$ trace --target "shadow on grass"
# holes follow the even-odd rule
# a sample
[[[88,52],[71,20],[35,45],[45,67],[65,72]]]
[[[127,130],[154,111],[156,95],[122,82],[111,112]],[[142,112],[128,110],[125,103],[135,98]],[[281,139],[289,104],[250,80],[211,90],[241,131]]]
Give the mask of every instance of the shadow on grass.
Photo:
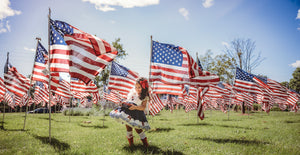
[[[214,124],[216,125],[212,124],[206,123],[191,123],[189,124],[179,124],[179,126],[216,126],[228,128],[244,129],[250,130],[254,130],[254,128],[244,127],[237,126],[223,125]]]
[[[159,119],[157,120],[164,121],[170,121],[167,119]]]
[[[44,137],[36,135],[31,135],[35,138],[39,140],[43,143],[45,144],[50,144],[55,150],[56,151],[62,153],[60,152],[68,150],[70,149],[70,145],[68,143],[62,142],[55,138],[51,137],[51,142],[49,143],[49,137]]]
[[[186,124],[180,124],[177,126],[214,126],[212,124],[206,123],[190,123]]]
[[[211,141],[217,143],[231,143],[238,144],[253,145],[269,144],[269,142],[266,142],[257,140],[253,140],[237,139],[233,139],[225,138],[227,139],[213,138],[205,138],[198,137],[194,138],[191,138],[196,140]]]
[[[155,128],[153,129],[149,130],[151,131],[147,131],[150,133],[155,132],[159,133],[160,132],[171,132],[169,131],[174,130],[174,128]]]
[[[148,149],[147,147],[146,149],[143,145],[139,144],[140,145],[135,145],[131,147],[129,146],[124,146],[123,149],[124,150],[129,153],[131,154],[132,153],[140,153],[137,151],[140,151],[144,153],[145,154],[155,154],[172,155],[183,155],[183,153],[179,151],[173,150],[163,150],[158,147],[153,145],[149,145]]]
[[[20,129],[5,129],[4,127],[0,126],[0,130],[7,131],[30,131],[28,130],[24,129],[26,130]]]
[[[38,119],[49,120],[49,117],[45,118],[47,117],[38,117]],[[53,118],[51,118],[51,121],[53,121]]]
[[[294,123],[300,123],[300,120],[293,121],[287,120],[283,122],[289,124]]]
[[[103,125],[105,126],[99,125],[87,125],[79,124],[79,126],[87,128],[91,128],[100,129],[104,129],[109,127],[107,126]]]

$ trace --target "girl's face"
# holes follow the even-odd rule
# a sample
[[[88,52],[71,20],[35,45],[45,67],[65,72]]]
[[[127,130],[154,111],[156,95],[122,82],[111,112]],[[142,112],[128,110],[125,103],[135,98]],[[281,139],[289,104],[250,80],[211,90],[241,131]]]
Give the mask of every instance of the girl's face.
[[[138,94],[141,94],[142,93],[142,89],[141,85],[137,82],[135,85],[135,89]]]

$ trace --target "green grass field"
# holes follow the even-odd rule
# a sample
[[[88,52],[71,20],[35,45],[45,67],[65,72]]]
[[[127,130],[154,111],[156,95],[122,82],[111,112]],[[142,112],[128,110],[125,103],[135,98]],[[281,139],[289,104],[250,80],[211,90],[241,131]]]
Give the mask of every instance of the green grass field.
[[[5,113],[4,128],[0,130],[0,154],[102,154],[202,154],[300,154],[300,113],[282,112],[270,112],[269,115],[263,112],[250,113],[250,115],[243,115],[231,111],[228,119],[228,115],[218,111],[205,111],[205,119],[202,121],[196,119],[196,110],[186,114],[183,109],[172,112],[163,110],[159,115],[153,117],[149,116],[148,120],[152,129],[146,133],[150,145],[148,149],[144,148],[137,134],[134,132],[134,137],[135,146],[131,148],[128,145],[125,126],[115,121],[108,116],[74,116],[70,118],[59,113],[51,115],[51,143],[49,143],[49,114],[33,114],[27,115],[26,128],[22,132],[25,113]],[[2,113],[0,119],[2,120]]]

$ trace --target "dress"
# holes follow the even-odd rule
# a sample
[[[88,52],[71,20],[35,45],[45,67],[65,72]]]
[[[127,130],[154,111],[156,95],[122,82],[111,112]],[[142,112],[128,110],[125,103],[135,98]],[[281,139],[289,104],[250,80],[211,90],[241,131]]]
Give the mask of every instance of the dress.
[[[131,90],[127,98],[126,103],[121,106],[118,107],[110,112],[109,116],[119,122],[124,123],[134,128],[142,129],[147,131],[150,130],[150,127],[146,118],[144,111],[136,110],[130,110],[128,109],[132,104],[137,106],[141,105],[143,101],[148,100],[149,100],[149,97],[147,97],[143,100],[140,100],[135,90]]]

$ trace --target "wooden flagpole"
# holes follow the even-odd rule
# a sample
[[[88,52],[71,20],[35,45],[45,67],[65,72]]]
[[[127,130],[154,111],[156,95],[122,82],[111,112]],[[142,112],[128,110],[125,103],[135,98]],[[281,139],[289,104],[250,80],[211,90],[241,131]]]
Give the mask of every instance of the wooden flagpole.
[[[48,86],[49,94],[48,109],[49,107],[49,143],[51,143],[51,81],[50,66],[50,61],[49,61],[48,62],[49,78]],[[51,57],[50,52],[50,20],[51,14],[51,10],[49,7],[48,22],[48,45],[49,59],[50,60],[50,55]]]
[[[31,84],[32,86],[32,79],[34,67],[35,61],[37,54],[37,52],[38,44],[41,39],[42,38],[36,37],[37,42],[35,56],[34,57],[34,61],[32,69],[32,73],[30,77],[30,86],[28,92],[27,91],[28,97],[30,96],[30,91],[32,87]],[[26,122],[27,115],[28,109],[29,98],[28,100],[26,104],[25,103],[26,109],[24,122],[23,131],[25,130]]]

